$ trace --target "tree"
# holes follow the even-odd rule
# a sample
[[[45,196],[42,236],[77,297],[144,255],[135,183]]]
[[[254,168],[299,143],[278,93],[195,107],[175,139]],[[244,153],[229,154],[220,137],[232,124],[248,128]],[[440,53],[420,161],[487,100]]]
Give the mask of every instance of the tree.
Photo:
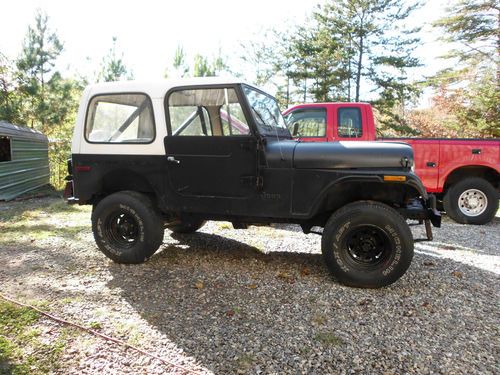
[[[209,63],[207,58],[199,54],[196,54],[194,58],[193,76],[196,77],[215,76],[215,72],[212,69]]]
[[[24,116],[24,122],[31,125],[31,127],[40,126],[41,130],[45,130],[46,126],[50,125],[48,118],[51,111],[51,107],[54,103],[49,100],[48,84],[54,84],[50,81],[60,79],[60,75],[55,75],[54,65],[56,61],[63,49],[63,45],[55,32],[51,31],[48,25],[48,16],[38,9],[35,16],[35,24],[29,27],[23,43],[22,52],[16,62],[18,90],[25,99],[22,111]]]
[[[404,120],[404,113],[407,103],[412,101],[419,93],[418,88],[408,80],[408,70],[420,65],[420,61],[412,54],[419,42],[417,34],[421,28],[408,28],[405,22],[415,9],[421,5],[417,2],[410,3],[402,0],[338,0],[319,7],[314,16],[318,24],[318,38],[322,51],[329,45],[328,55],[337,65],[333,75],[342,78],[336,81],[330,77],[331,83],[337,86],[337,92],[344,92],[347,100],[359,101],[370,92],[378,98],[371,102],[379,110],[381,126],[395,129],[402,133],[411,131]],[[330,38],[319,39],[322,33]]]
[[[221,54],[220,49],[217,55],[211,59],[213,60],[209,62],[208,58],[197,53],[194,58],[193,73],[193,77],[202,77],[217,76],[224,71],[227,70],[227,66]]]
[[[133,74],[125,65],[123,61],[124,54],[122,52],[119,57],[116,49],[117,41],[117,37],[112,37],[112,45],[107,55],[103,57],[99,73],[97,75],[97,82],[106,82],[124,80],[128,80],[133,79]]]
[[[19,122],[19,109],[20,105],[19,96],[16,91],[14,79],[14,67],[12,62],[0,52],[0,119],[11,123],[15,123]]]
[[[473,134],[477,136],[500,136],[500,6],[497,1],[489,0],[458,0],[447,8],[447,16],[434,23],[435,28],[444,33],[440,39],[453,47],[443,58],[450,62],[450,67],[444,69],[429,79],[429,85],[439,92],[448,102],[453,103],[453,114],[454,120],[450,126],[463,134]]]
[[[180,45],[178,45],[175,52],[173,63],[173,67],[175,72],[175,76],[180,78],[185,77],[187,76],[189,71],[189,67],[186,62],[186,56],[183,47]]]
[[[285,32],[275,29],[270,29],[257,34],[249,40],[241,43],[238,69],[232,71],[233,75],[245,78],[259,86],[269,85],[275,87],[276,97],[285,108],[291,102],[292,78],[290,74],[292,70],[292,65],[295,57],[291,53],[291,33]],[[292,27],[285,27],[285,29],[295,29]]]
[[[65,161],[69,156],[72,127],[74,123],[78,106],[78,101],[82,88],[79,82],[72,79],[64,78],[56,68],[56,62],[63,50],[63,45],[56,33],[50,29],[48,16],[39,9],[35,15],[35,24],[29,27],[23,43],[22,50],[15,64],[17,70],[7,73],[7,77],[14,76],[14,83],[6,86],[9,93],[9,100],[17,106],[11,106],[15,111],[18,124],[28,124],[32,127],[45,133],[50,138],[49,158],[51,173],[51,182],[57,187],[61,187],[65,173]]]
[[[466,65],[474,65],[478,62],[482,62],[487,65],[492,64],[499,66],[500,62],[500,38],[499,34],[500,16],[500,4],[494,0],[459,0],[447,8],[447,12],[448,16],[440,19],[433,24],[437,28],[441,30],[444,34],[440,39],[445,42],[450,43],[454,43],[456,47],[451,50],[445,58],[457,59],[459,63],[463,63]]]
[[[410,69],[421,65],[413,52],[419,41],[417,34],[420,28],[408,28],[405,23],[419,3],[401,0],[328,0],[325,5],[317,7],[309,20],[302,25],[290,27],[280,35],[274,31],[274,38],[266,38],[266,48],[260,48],[263,52],[269,50],[273,53],[262,54],[267,63],[259,66],[271,67],[269,76],[277,88],[278,96],[282,96],[286,86],[285,104],[298,101],[371,101],[378,110],[381,125],[405,133],[413,132],[404,119],[405,109],[418,95],[421,90],[408,79]]]

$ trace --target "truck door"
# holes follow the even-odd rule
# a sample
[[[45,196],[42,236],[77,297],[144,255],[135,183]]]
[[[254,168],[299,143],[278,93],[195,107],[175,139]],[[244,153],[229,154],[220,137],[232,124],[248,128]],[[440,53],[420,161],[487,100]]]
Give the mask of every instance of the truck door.
[[[428,192],[438,192],[437,188],[439,176],[440,164],[440,141],[433,139],[405,139],[404,141],[412,146],[414,152],[415,166],[415,173],[419,176]]]
[[[257,168],[256,138],[251,132],[242,110],[236,89],[229,88],[198,88],[173,91],[167,95],[166,102],[168,133],[164,140],[167,168],[167,184],[176,197],[171,204],[181,207],[184,211],[201,212],[208,210],[213,213],[223,213],[230,209],[235,214],[240,201],[255,195],[258,177]]]

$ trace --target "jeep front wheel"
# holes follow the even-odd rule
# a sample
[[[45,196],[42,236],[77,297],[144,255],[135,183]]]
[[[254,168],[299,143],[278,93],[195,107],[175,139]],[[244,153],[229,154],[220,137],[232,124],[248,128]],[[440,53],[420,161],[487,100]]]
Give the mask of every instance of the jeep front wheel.
[[[368,288],[379,288],[393,283],[401,277],[410,266],[413,256],[413,238],[410,229],[402,216],[396,211],[387,205],[371,201],[361,201],[346,205],[333,214],[325,226],[322,239],[322,253],[330,272],[342,283],[349,286]]]
[[[164,230],[163,225],[163,220],[154,207],[149,197],[139,193],[130,191],[125,191],[108,195],[97,204],[92,213],[92,227],[95,240],[100,250],[109,258],[118,263],[142,263],[155,253],[163,241]]]

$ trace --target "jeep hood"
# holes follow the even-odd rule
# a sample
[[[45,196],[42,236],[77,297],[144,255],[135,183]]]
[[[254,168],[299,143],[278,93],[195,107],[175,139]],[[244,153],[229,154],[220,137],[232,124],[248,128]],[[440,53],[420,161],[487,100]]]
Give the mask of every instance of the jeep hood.
[[[299,169],[340,169],[363,168],[410,168],[413,164],[413,151],[411,147],[405,143],[379,142],[369,142],[357,141],[355,142],[303,142],[296,144],[293,156],[293,167]]]

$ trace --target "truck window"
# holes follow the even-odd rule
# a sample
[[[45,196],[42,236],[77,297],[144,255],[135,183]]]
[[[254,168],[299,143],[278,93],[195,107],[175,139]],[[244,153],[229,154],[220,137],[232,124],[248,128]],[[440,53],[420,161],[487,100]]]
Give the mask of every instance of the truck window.
[[[235,90],[231,88],[222,88],[218,89],[193,89],[176,91],[169,95],[168,100],[168,115],[170,126],[171,135],[178,136],[218,136],[247,135],[250,131]]]
[[[300,109],[292,112],[285,116],[285,120],[293,137],[324,137],[326,134],[326,110],[322,108],[317,108],[313,109]]]
[[[338,109],[338,136],[344,138],[358,138],[362,137],[362,128],[361,113],[359,108],[349,107],[342,107]]]
[[[12,160],[11,157],[11,140],[9,137],[5,136],[0,136],[0,162],[7,162]]]
[[[88,108],[85,129],[85,136],[87,140],[92,143],[149,143],[153,141],[155,134],[153,114],[151,102],[147,96],[143,94],[112,94],[110,95],[100,95],[92,98]]]

